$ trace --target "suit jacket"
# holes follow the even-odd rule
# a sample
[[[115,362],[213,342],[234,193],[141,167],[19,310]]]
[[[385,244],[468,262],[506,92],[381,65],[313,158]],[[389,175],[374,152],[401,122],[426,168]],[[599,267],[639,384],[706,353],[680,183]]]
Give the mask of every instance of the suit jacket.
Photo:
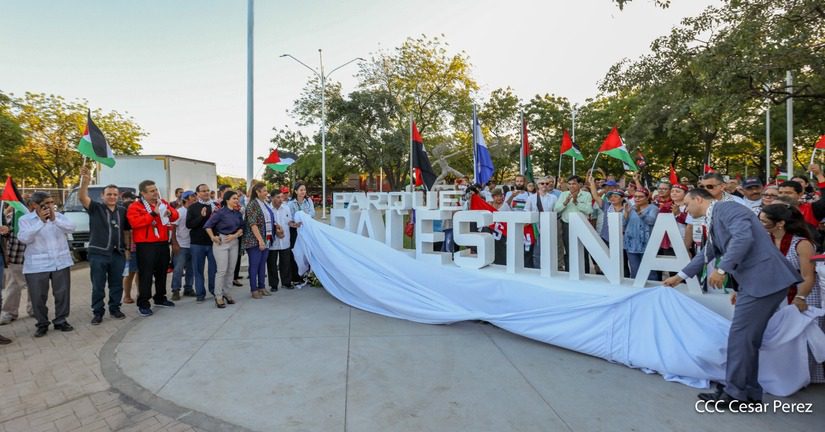
[[[748,208],[736,202],[717,202],[714,206],[710,230],[711,241],[708,245],[707,256],[709,261],[721,256],[718,267],[732,275],[738,283],[742,293],[755,297],[763,297],[785,289],[802,281],[800,274],[779,251],[755,214]],[[689,278],[701,273],[705,260],[704,253],[698,253],[683,271]]]

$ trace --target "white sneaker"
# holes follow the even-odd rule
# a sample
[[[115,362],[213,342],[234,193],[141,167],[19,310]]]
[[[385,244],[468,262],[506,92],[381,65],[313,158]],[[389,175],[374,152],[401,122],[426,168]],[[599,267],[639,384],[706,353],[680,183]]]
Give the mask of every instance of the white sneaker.
[[[0,325],[7,325],[14,321],[15,319],[9,315],[5,314],[3,314],[1,318],[0,316]]]

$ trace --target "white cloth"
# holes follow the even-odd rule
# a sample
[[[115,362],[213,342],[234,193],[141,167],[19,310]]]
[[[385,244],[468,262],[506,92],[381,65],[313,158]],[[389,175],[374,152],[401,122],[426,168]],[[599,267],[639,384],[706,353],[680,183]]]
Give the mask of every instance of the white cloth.
[[[61,213],[57,213],[54,221],[43,222],[36,212],[31,212],[20,218],[19,223],[20,231],[17,237],[21,242],[27,245],[24,254],[23,274],[58,271],[74,264],[68,246],[67,234],[73,232],[75,228],[75,224]]]
[[[281,227],[284,234],[284,238],[273,237],[273,241],[269,248],[271,250],[282,250],[289,249],[290,243],[290,233],[289,224],[292,220],[292,216],[290,208],[283,202],[280,207],[276,209],[272,204],[267,204],[273,212],[275,216],[275,223]]]
[[[175,235],[179,246],[183,248],[190,248],[191,245],[190,230],[186,225],[187,208],[182,206],[177,209],[179,217],[175,222],[171,223],[176,226]]]
[[[301,214],[295,214],[296,221],[303,223],[293,252],[301,274],[311,267],[328,292],[339,300],[356,308],[386,316],[424,323],[441,324],[467,320],[483,320],[520,335],[650,372],[658,372],[668,380],[696,387],[707,387],[711,380],[723,381],[725,377],[726,346],[730,322],[676,290],[661,287],[612,296],[557,290],[528,283],[515,284],[508,280],[490,277],[474,271],[420,262],[379,242],[323,224]],[[806,338],[810,344],[814,332],[807,326],[786,326],[786,320],[772,320],[765,341],[766,347],[778,346],[770,335],[781,335],[783,339]],[[773,382],[793,382],[786,367],[776,368],[764,365],[760,373],[769,378],[764,391],[787,393],[788,389],[771,387]],[[779,350],[788,365],[807,358],[807,351],[788,346]],[[576,287],[576,281],[569,281],[571,287]]]

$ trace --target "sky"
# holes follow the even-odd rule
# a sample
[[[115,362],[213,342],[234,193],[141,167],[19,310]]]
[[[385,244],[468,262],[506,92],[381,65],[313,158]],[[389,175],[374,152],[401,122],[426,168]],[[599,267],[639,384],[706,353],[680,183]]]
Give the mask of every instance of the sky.
[[[26,91],[60,95],[69,99],[87,99],[91,107],[128,113],[149,135],[142,142],[144,154],[167,154],[216,162],[218,174],[246,177],[246,128],[247,0],[0,0],[0,91],[21,96]],[[597,86],[611,65],[624,58],[634,59],[648,52],[650,43],[677,25],[683,17],[696,15],[709,5],[719,4],[721,0],[675,0],[669,9],[656,8],[652,0],[635,0],[621,11],[609,0],[425,0],[409,1],[387,0],[305,0],[301,1],[257,0],[254,7],[254,146],[256,159],[267,156],[273,127],[296,127],[296,119],[287,113],[312,73],[296,62],[279,56],[287,52],[313,67],[319,66],[318,49],[322,49],[325,69],[330,70],[354,58],[397,47],[408,37],[443,35],[453,52],[465,51],[472,65],[472,74],[481,87],[479,99],[495,89],[508,86],[525,101],[537,94],[553,93],[579,103],[598,94]],[[335,72],[330,79],[341,82],[345,93],[354,90],[357,65],[352,64]],[[256,160],[255,173],[259,176],[262,165]]]

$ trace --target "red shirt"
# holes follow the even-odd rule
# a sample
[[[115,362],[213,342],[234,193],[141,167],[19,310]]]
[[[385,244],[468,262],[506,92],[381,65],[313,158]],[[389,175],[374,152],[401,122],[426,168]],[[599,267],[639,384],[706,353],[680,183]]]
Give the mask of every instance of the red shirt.
[[[163,225],[160,215],[152,216],[146,209],[142,200],[138,199],[134,203],[130,205],[127,211],[127,218],[132,228],[132,239],[134,243],[169,242],[169,229]],[[179,217],[179,213],[165,201],[161,200],[166,205],[169,212],[170,212],[169,221],[174,223]],[[155,206],[150,205],[151,210],[155,212]]]

